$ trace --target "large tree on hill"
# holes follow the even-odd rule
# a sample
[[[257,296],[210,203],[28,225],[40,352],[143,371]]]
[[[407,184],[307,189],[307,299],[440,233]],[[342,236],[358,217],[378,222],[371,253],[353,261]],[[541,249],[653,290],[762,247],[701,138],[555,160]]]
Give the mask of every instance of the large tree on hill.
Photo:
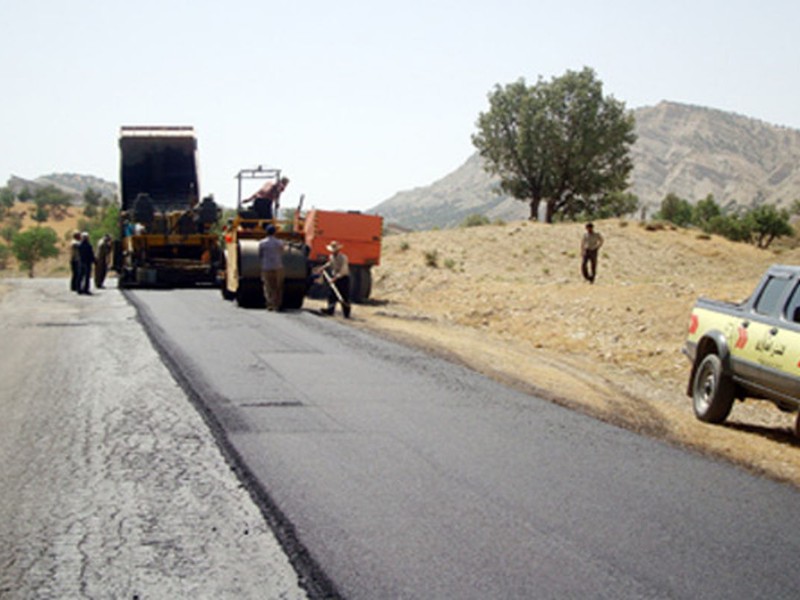
[[[752,232],[754,243],[760,248],[765,249],[769,247],[773,240],[779,237],[794,235],[794,230],[790,224],[790,214],[788,210],[784,209],[779,209],[772,205],[762,205],[752,210],[747,214],[746,218]]]
[[[476,132],[471,139],[485,161],[485,168],[490,174],[499,176],[502,190],[514,197],[529,203],[531,220],[537,220],[541,202],[546,202],[546,221],[551,223],[555,214],[562,213],[567,217],[580,213],[574,206],[598,206],[615,193],[624,191],[628,186],[628,177],[634,165],[628,151],[635,140],[633,115],[627,112],[623,103],[603,94],[602,85],[591,68],[586,67],[580,72],[570,71],[547,82],[540,78],[535,85],[529,86],[521,79],[504,87],[498,85],[489,95],[489,109],[479,115]]]

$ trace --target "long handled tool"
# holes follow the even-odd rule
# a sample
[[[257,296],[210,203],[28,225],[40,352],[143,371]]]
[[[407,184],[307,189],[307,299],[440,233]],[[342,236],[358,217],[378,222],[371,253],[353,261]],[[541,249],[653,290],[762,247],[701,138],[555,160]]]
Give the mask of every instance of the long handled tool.
[[[350,307],[350,303],[345,301],[330,275],[327,271],[323,269],[321,273],[326,282],[332,290],[339,301],[345,309],[349,311]]]

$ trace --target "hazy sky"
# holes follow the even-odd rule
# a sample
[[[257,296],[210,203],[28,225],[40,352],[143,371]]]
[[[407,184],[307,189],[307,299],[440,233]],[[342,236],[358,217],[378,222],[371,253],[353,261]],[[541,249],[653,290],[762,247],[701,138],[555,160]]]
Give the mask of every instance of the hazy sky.
[[[0,122],[0,185],[12,174],[30,178],[53,172],[76,172],[118,181],[118,136],[120,125],[193,125],[198,133],[201,191],[228,206],[235,205],[237,170],[260,165],[281,168],[293,180],[281,203],[291,207],[304,192],[307,206],[336,209],[369,209],[401,190],[427,185],[456,169],[474,152],[470,137],[492,87],[523,77],[530,83],[589,66],[594,68],[606,91],[633,109],[667,100],[717,108],[800,129],[800,2],[785,0],[703,0],[658,2],[614,0],[367,1],[173,0],[0,0],[0,84],[3,106]]]

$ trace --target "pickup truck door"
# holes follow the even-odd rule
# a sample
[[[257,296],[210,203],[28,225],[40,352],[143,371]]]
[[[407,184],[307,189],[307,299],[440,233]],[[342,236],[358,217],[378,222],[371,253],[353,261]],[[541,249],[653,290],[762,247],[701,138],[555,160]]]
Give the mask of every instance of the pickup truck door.
[[[745,315],[740,325],[738,343],[731,349],[734,374],[751,383],[755,390],[773,397],[798,397],[800,369],[797,364],[800,359],[800,324],[793,322],[795,314],[800,318],[800,294],[796,279],[777,275],[768,278],[755,299],[751,311]],[[786,318],[788,312],[792,320]]]

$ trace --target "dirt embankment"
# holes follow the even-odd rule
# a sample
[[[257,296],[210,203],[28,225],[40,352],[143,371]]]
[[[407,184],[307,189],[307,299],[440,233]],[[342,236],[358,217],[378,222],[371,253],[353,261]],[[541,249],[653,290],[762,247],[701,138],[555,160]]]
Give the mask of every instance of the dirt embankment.
[[[800,252],[796,248],[767,251],[686,230],[648,231],[639,224],[613,220],[596,224],[607,241],[600,255],[598,280],[593,286],[582,280],[579,269],[579,242],[583,226],[574,224],[548,225],[523,222],[452,230],[413,233],[386,237],[382,265],[373,272],[373,304],[357,307],[359,324],[447,354],[490,376],[537,392],[553,400],[622,426],[739,463],[754,471],[800,486],[800,444],[791,431],[795,419],[762,402],[737,403],[725,426],[706,425],[696,420],[685,392],[690,365],[681,352],[691,307],[698,296],[741,301],[751,292],[765,268],[774,263],[798,263]]]

